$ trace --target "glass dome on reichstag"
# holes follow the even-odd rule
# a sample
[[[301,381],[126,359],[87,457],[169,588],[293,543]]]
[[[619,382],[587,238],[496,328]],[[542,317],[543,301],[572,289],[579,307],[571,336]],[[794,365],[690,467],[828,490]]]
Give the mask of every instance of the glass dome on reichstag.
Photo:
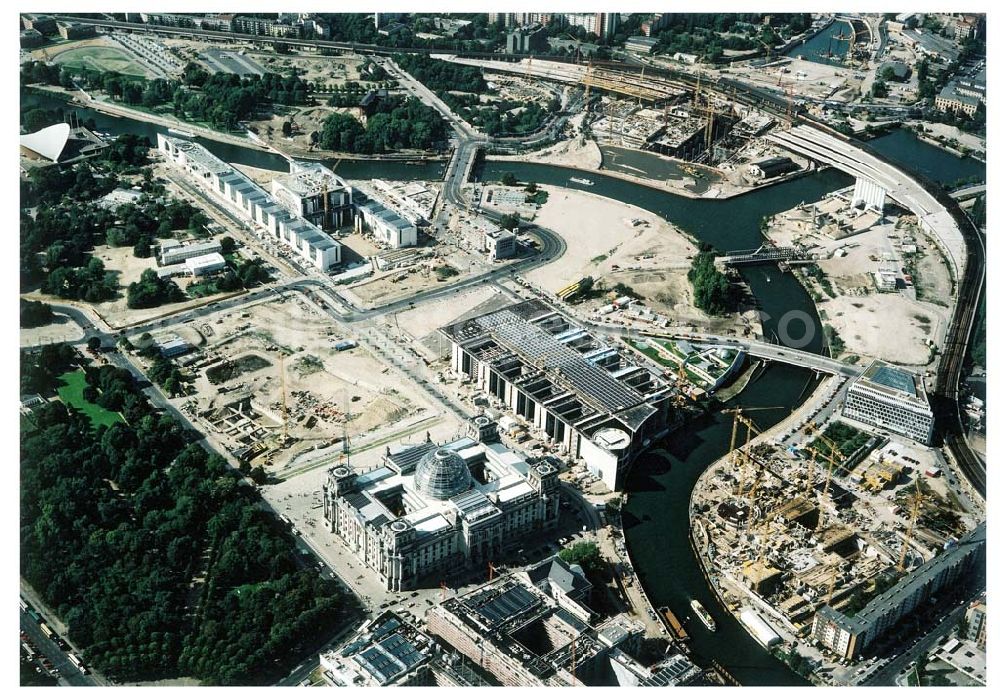
[[[437,448],[424,455],[416,467],[414,479],[416,489],[419,493],[438,500],[447,500],[469,489],[472,478],[468,466],[461,456],[451,450],[443,448]]]

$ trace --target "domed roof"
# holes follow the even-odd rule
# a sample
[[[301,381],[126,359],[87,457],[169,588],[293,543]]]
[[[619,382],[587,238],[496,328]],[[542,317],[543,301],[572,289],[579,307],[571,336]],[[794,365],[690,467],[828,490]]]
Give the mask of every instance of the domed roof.
[[[419,493],[438,500],[447,500],[469,489],[471,482],[471,474],[466,463],[458,454],[451,450],[442,448],[438,448],[430,451],[422,457],[416,468],[414,479],[416,489]]]

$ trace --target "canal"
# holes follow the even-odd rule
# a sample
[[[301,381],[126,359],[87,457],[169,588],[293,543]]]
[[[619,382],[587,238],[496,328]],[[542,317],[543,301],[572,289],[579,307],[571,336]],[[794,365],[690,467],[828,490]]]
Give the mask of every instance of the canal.
[[[808,684],[758,645],[714,597],[689,541],[688,505],[692,489],[701,471],[726,454],[733,420],[723,413],[713,413],[669,436],[640,458],[628,482],[629,500],[622,513],[626,538],[637,573],[655,606],[668,605],[686,624],[694,657],[701,665],[720,664],[744,685],[803,685]],[[849,184],[852,179],[832,169],[726,200],[692,199],[612,177],[531,163],[486,161],[476,173],[482,180],[497,180],[507,171],[521,180],[573,188],[635,205],[661,216],[702,241],[724,251],[753,248],[760,244],[759,219],[810,201]],[[766,409],[752,412],[752,420],[763,430],[781,421],[811,393],[817,382],[812,371],[774,363],[750,383],[730,405]],[[769,267],[749,268],[743,273],[765,315],[765,334],[772,335],[781,317],[792,311],[804,312],[815,332],[805,349],[818,353],[822,348],[820,325],[812,300],[794,277]],[[347,178],[441,179],[445,163],[369,163],[344,160],[336,171]],[[202,139],[202,144],[227,161],[276,170],[287,170],[287,163],[280,156]],[[132,132],[152,138],[165,129],[137,121],[106,116],[86,109],[77,109],[81,119],[94,118],[98,129],[114,133]],[[944,151],[918,142],[923,147],[913,167],[928,166],[933,174],[942,170],[933,160],[941,156],[957,159]],[[718,630],[712,634],[694,618],[689,603],[697,598],[715,618]],[[788,328],[788,338],[799,339],[810,326],[795,322]],[[891,135],[872,141],[873,147],[898,148]],[[42,108],[62,106],[57,100],[34,97]],[[594,181],[593,187],[568,181],[574,174]],[[837,22],[827,32],[839,31]],[[905,151],[899,158],[908,164]]]
[[[810,61],[828,64],[839,64],[848,51],[851,28],[847,22],[835,21],[806,42],[789,51],[788,56],[792,58],[801,57]]]

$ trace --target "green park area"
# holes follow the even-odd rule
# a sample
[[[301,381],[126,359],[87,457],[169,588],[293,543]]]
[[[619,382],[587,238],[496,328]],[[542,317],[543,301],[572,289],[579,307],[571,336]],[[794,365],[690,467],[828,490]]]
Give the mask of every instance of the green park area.
[[[109,411],[97,404],[88,402],[83,395],[84,390],[87,386],[84,372],[80,370],[75,370],[61,375],[58,379],[65,385],[56,389],[60,399],[67,405],[79,409],[90,419],[94,427],[102,425],[110,426],[114,423],[124,421],[119,413]]]
[[[61,52],[54,58],[54,62],[72,70],[95,70],[101,72],[115,72],[123,75],[139,77],[150,77],[149,72],[125,51],[119,48],[96,46],[86,46],[72,49]]]

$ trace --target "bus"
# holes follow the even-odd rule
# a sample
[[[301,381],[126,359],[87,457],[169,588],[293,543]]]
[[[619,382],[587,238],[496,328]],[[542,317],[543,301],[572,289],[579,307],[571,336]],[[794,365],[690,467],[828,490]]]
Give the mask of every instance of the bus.
[[[28,605],[26,601],[25,601],[23,597],[19,597],[19,604],[20,608],[22,611],[26,611],[28,607]]]
[[[70,652],[68,655],[69,660],[79,669],[81,673],[85,675],[89,673],[88,669],[84,666],[80,658],[74,653]]]
[[[25,652],[30,660],[34,660],[36,657],[36,653],[32,647],[27,643],[22,641],[22,647]]]
[[[34,621],[39,623],[42,622],[42,618],[33,607],[29,605],[26,610],[26,612]]]
[[[55,640],[55,634],[44,621],[40,623],[40,628],[44,635],[50,639]]]

